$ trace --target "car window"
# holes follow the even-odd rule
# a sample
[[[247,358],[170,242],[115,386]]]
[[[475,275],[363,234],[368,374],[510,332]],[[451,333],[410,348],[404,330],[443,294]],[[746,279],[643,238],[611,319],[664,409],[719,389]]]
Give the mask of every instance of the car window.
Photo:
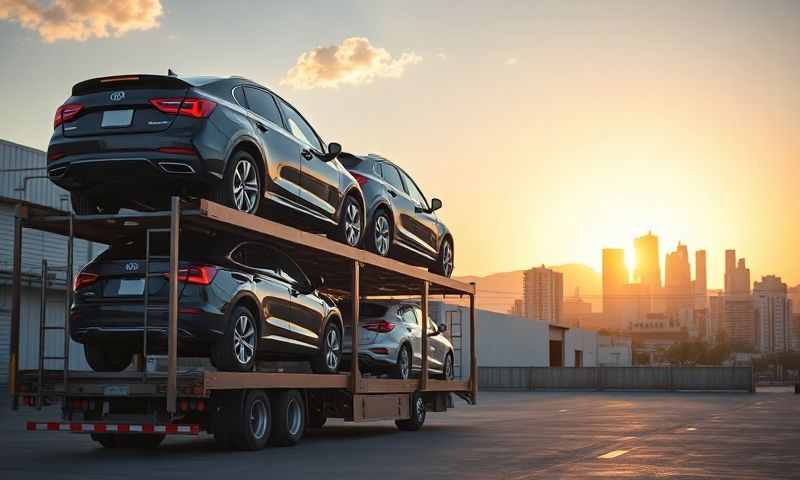
[[[272,254],[272,250],[265,246],[253,243],[245,243],[236,248],[231,254],[231,258],[236,262],[251,268],[257,269],[276,276],[280,276],[280,267],[276,260],[276,256]]]
[[[428,209],[428,204],[426,199],[415,183],[405,172],[401,172],[403,177],[404,182],[407,187],[409,195],[423,207]]]
[[[279,102],[284,115],[286,119],[287,127],[293,136],[322,152],[322,146],[317,136],[311,127],[296,110],[283,101],[278,99]]]
[[[436,331],[436,326],[430,316],[428,316],[428,333],[432,333]],[[421,319],[422,317],[422,312],[420,308],[415,307],[415,311],[417,316]]]
[[[266,91],[250,87],[246,87],[246,98],[249,109],[278,126],[282,126],[282,122],[281,117],[273,96]]]
[[[280,272],[281,276],[292,284],[301,285],[305,285],[309,283],[309,281],[307,277],[297,264],[286,255],[276,251],[276,257],[279,264]]]
[[[401,310],[400,315],[401,318],[404,323],[414,325],[418,325],[419,323],[417,317],[414,312],[414,309],[410,308],[405,308]]]
[[[382,174],[383,179],[398,190],[408,193],[404,186],[399,172],[396,168],[392,166],[387,164],[383,164],[381,168]]]

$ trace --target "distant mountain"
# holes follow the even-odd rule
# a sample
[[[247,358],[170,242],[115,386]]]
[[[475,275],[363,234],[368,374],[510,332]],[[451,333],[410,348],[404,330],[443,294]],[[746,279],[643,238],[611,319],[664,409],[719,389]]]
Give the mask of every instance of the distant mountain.
[[[456,277],[460,281],[477,283],[477,307],[483,309],[505,313],[513,304],[515,298],[521,299],[523,295],[523,270],[495,273],[483,277],[475,276]],[[547,267],[564,274],[564,297],[574,296],[576,287],[580,289],[580,295],[583,300],[592,303],[594,311],[600,311],[602,307],[601,303],[602,295],[602,283],[600,274],[588,266],[581,264],[567,264]]]

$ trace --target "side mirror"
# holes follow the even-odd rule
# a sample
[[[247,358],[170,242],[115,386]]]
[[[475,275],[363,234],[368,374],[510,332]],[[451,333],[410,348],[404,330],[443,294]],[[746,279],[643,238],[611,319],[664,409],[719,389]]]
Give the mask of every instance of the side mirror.
[[[439,331],[443,333],[447,331],[447,325],[444,323],[442,323],[438,325],[438,327]]]
[[[333,142],[328,145],[328,153],[320,155],[318,153],[317,156],[323,161],[328,162],[333,160],[337,158],[341,154],[342,150],[342,146],[339,143]]]
[[[430,212],[433,212],[441,208],[442,208],[442,202],[441,200],[437,198],[433,198],[431,201],[430,210]]]

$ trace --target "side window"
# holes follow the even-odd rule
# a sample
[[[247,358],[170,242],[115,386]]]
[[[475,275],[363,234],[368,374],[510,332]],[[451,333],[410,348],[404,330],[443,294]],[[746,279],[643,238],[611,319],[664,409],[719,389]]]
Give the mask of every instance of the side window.
[[[251,268],[262,270],[276,276],[280,275],[280,268],[275,256],[272,254],[272,250],[259,244],[248,243],[243,245],[239,249],[241,252],[239,257],[236,256],[237,252],[232,256],[233,259]]]
[[[278,126],[282,126],[282,122],[281,117],[273,96],[266,91],[250,87],[245,87],[247,102],[249,109]]]
[[[308,279],[301,269],[286,255],[277,251],[273,251],[280,271],[280,276],[293,284],[308,284]]]
[[[432,319],[428,315],[428,333],[432,333],[436,331],[436,326]],[[421,320],[422,316],[422,312],[420,308],[415,307],[414,309],[416,313],[416,314]]]
[[[404,186],[399,173],[397,169],[393,166],[388,164],[382,164],[382,176],[384,180],[397,189],[401,191],[407,192]]]
[[[411,178],[404,172],[402,172],[404,182],[407,187],[410,196],[420,204],[423,208],[428,208],[428,204],[427,201],[422,193]]]
[[[306,143],[321,152],[323,151],[320,141],[312,128],[302,117],[296,110],[278,98],[283,112],[286,119],[287,126],[291,134],[298,139]]]
[[[419,323],[417,317],[414,312],[414,309],[410,308],[404,308],[400,313],[401,318],[404,323],[412,325],[418,325]]]
[[[239,86],[239,87],[234,88],[233,93],[234,98],[239,105],[243,107],[247,108],[247,105],[244,92],[244,87]]]

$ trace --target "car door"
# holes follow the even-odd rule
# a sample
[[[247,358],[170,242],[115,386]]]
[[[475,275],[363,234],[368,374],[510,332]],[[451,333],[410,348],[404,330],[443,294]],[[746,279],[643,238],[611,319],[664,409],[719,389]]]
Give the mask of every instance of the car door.
[[[412,368],[421,368],[421,329],[418,318],[412,306],[403,305],[398,308],[398,312],[397,314],[404,327],[408,332],[408,337],[410,341],[413,355],[412,362]]]
[[[296,204],[299,198],[301,171],[301,162],[297,152],[297,147],[294,137],[285,130],[279,108],[272,94],[266,90],[250,86],[236,88],[235,92],[241,90],[248,109],[255,114],[250,118],[259,131],[268,155],[267,163],[269,168],[264,196],[272,200],[282,203]],[[238,102],[239,96],[235,95]]]
[[[382,177],[387,184],[387,188],[393,207],[396,240],[410,247],[415,250],[425,252],[419,248],[422,242],[412,231],[407,228],[409,221],[415,214],[415,205],[406,188],[399,170],[394,166],[388,163],[381,163],[380,169]]]
[[[429,315],[427,329],[428,339],[428,356],[429,368],[438,372],[442,370],[442,361],[444,353],[441,352],[442,348],[441,343],[438,339],[438,335],[435,335],[437,331],[437,327]],[[420,308],[414,307],[415,312],[421,323],[422,316],[422,312]]]
[[[308,349],[318,349],[320,337],[326,310],[324,301],[315,293],[302,293],[310,283],[306,275],[294,261],[285,254],[276,250],[276,257],[280,270],[280,274],[290,285],[290,296],[292,313],[291,319],[293,338],[298,342],[298,346]]]
[[[341,198],[340,183],[341,168],[336,159],[329,162],[322,161],[318,156],[325,153],[325,147],[317,134],[307,121],[291,106],[281,99],[277,98],[282,112],[287,130],[292,134],[297,143],[297,150],[301,164],[301,173],[300,192],[301,202],[314,213],[326,219],[335,220],[337,209]]]
[[[430,208],[427,200],[419,188],[406,172],[400,170],[404,184],[414,205],[414,213],[413,217],[404,219],[406,228],[413,233],[418,240],[420,247],[430,254],[437,255],[439,238],[438,219],[434,213],[429,211]]]
[[[289,353],[293,352],[295,348],[292,342],[292,331],[289,325],[292,314],[290,295],[290,284],[280,276],[279,269],[262,245],[247,242],[237,246],[230,255],[230,259],[235,263],[243,267],[247,274],[236,272],[232,273],[232,277],[239,282],[251,284],[264,313],[264,321],[262,325],[260,338],[265,350]]]

